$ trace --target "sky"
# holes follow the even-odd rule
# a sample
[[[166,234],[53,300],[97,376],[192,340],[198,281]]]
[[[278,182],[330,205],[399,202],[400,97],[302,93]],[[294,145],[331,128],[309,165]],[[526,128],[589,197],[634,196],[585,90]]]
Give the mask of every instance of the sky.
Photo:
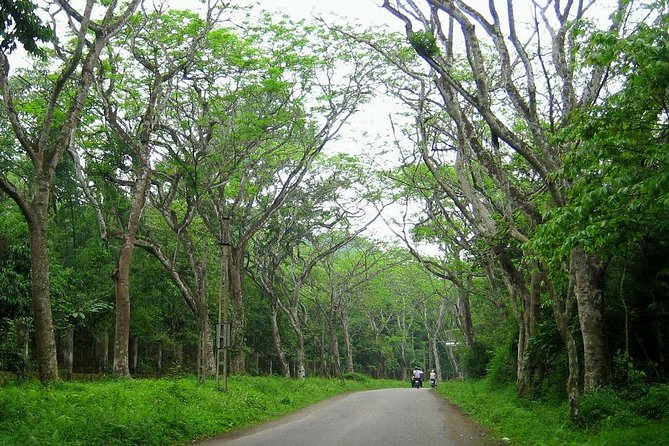
[[[308,19],[314,16],[321,16],[325,18],[332,15],[346,17],[353,21],[357,20],[366,25],[379,25],[391,23],[396,21],[389,13],[381,8],[382,0],[260,0],[256,1],[252,0],[239,0],[237,4],[249,5],[258,4],[264,9],[271,11],[279,11],[298,19]]]

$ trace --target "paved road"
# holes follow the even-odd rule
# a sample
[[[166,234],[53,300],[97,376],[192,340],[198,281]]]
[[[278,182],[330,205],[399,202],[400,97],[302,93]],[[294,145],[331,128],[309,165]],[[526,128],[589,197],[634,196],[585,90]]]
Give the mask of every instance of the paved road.
[[[413,389],[408,388],[378,390],[354,393],[318,404],[281,420],[251,429],[232,433],[200,443],[199,446],[263,446],[339,446],[375,445],[384,446],[417,445],[478,446],[491,444],[466,417],[429,389]]]

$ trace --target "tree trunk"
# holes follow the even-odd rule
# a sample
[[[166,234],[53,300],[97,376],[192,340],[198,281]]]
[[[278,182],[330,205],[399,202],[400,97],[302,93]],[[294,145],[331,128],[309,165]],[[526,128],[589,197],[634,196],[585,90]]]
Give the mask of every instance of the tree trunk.
[[[578,350],[573,336],[571,332],[570,325],[572,317],[572,300],[569,296],[570,289],[567,292],[567,297],[562,302],[549,280],[548,289],[551,299],[552,307],[557,326],[566,348],[568,357],[568,366],[569,374],[565,385],[569,403],[569,413],[572,421],[577,421],[579,417],[579,408],[580,404],[579,389],[579,367]]]
[[[68,325],[63,331],[61,338],[61,342],[63,362],[63,367],[66,372],[66,380],[71,382],[73,371],[73,359],[74,337],[74,325]]]
[[[230,270],[232,314],[233,313],[231,324],[233,343],[232,347],[231,370],[232,374],[244,374],[246,369],[245,362],[245,308],[243,300],[243,251],[237,247],[233,252]]]
[[[161,341],[157,345],[157,349],[156,366],[157,376],[160,377],[162,376],[163,350],[163,346]]]
[[[270,310],[270,317],[273,342],[278,359],[281,367],[282,375],[287,378],[290,378],[290,368],[283,349],[279,326],[278,323],[278,307],[276,301],[272,299]]]
[[[129,219],[118,260],[117,267],[113,275],[116,294],[116,314],[114,360],[113,373],[119,377],[130,377],[129,363],[130,317],[130,269],[135,247],[135,242],[140,220],[145,203],[146,193],[150,178],[149,153],[140,155],[141,159],[133,191],[133,197]]]
[[[325,344],[325,326],[323,325],[321,330],[320,339],[317,339],[314,334],[314,345],[319,345],[320,357],[320,373],[322,377],[329,377],[329,369],[327,352]]]
[[[297,378],[302,379],[306,378],[306,363],[305,340],[304,335],[301,329],[297,329],[296,332],[297,341],[296,350],[296,372],[295,374]]]
[[[215,360],[213,350],[213,343],[208,310],[205,303],[204,306],[198,306],[197,322],[199,334],[201,350],[200,354],[201,374],[201,382],[203,382],[206,378],[215,374]]]
[[[465,379],[464,378],[463,374],[460,368],[456,357],[453,351],[452,347],[447,347],[446,350],[447,356],[452,366],[454,371],[454,375],[455,379],[461,380]]]
[[[102,338],[98,340],[98,370],[103,373],[107,371],[109,355],[109,334],[106,332],[102,334]]]
[[[24,379],[27,377],[28,367],[30,359],[30,352],[29,348],[30,344],[30,330],[27,318],[20,318],[15,321],[15,343],[17,348],[20,352],[20,358],[21,362],[17,370],[19,378]]]
[[[403,340],[400,344],[401,362],[401,381],[405,381],[409,379],[409,369],[406,352],[406,346],[404,341]]]
[[[603,281],[604,267],[601,260],[578,248],[573,250],[571,257],[571,270],[573,277],[583,343],[584,363],[584,389],[586,393],[592,391],[601,386],[609,383],[611,376],[610,356],[606,339],[603,312],[604,308],[603,299]]]
[[[457,306],[459,324],[463,333],[466,346],[472,349],[476,345],[473,325],[471,315],[469,296],[468,292],[464,286],[458,286],[457,291],[458,295]]]
[[[532,388],[532,369],[528,363],[529,357],[528,347],[532,337],[532,329],[536,327],[538,314],[534,294],[528,290],[524,278],[516,268],[503,249],[497,249],[495,254],[501,268],[502,276],[510,296],[514,316],[518,327],[517,357],[517,378],[516,385],[519,395],[525,395],[530,393]]]
[[[341,364],[337,334],[337,331],[335,327],[335,322],[333,317],[329,324],[330,346],[332,356],[332,360],[335,374],[336,377],[342,379]]]
[[[342,323],[343,339],[346,351],[346,358],[347,362],[346,367],[347,372],[352,373],[354,372],[354,367],[353,356],[352,345],[350,337],[350,330],[348,316],[348,312],[344,312],[342,316]]]
[[[432,358],[434,362],[433,367],[437,375],[438,381],[441,381],[442,375],[440,362],[438,348],[438,343],[436,337],[428,336],[428,341]],[[428,375],[429,377],[429,372]]]
[[[130,363],[129,367],[132,372],[136,374],[138,371],[138,356],[139,338],[136,336],[132,336],[131,339],[132,346],[131,349]]]
[[[52,319],[47,241],[48,185],[38,183],[33,210],[34,219],[28,221],[31,258],[31,275],[32,309],[35,326],[35,339],[37,358],[40,380],[44,383],[59,380],[56,345]]]
[[[180,342],[176,342],[174,346],[174,351],[175,361],[178,366],[183,366],[183,344]]]

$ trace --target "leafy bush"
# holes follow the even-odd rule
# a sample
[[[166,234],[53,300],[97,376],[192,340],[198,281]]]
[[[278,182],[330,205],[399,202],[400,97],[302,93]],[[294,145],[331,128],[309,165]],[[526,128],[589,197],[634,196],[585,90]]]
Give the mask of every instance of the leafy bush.
[[[361,382],[366,382],[370,379],[369,378],[368,376],[361,373],[355,372],[347,372],[343,374],[343,378],[346,380]]]
[[[623,386],[635,385],[646,382],[646,376],[644,371],[635,369],[632,358],[631,358],[628,353],[620,351],[614,356],[613,363],[613,381],[616,385]]]
[[[467,378],[481,378],[485,376],[490,359],[490,355],[485,346],[480,343],[476,343],[471,349],[467,349],[463,356],[463,367]]]
[[[584,395],[581,401],[580,414],[580,418],[581,422],[584,427],[595,427],[601,422],[622,412],[628,410],[626,401],[621,400],[614,388],[604,387]]]
[[[516,339],[513,337],[497,345],[493,351],[489,366],[488,374],[494,386],[502,386],[511,382],[515,382],[516,378],[517,359],[516,356]]]
[[[669,385],[661,385],[657,386],[649,387],[646,395],[642,397],[633,403],[634,411],[638,414],[650,420],[660,420],[669,416]]]

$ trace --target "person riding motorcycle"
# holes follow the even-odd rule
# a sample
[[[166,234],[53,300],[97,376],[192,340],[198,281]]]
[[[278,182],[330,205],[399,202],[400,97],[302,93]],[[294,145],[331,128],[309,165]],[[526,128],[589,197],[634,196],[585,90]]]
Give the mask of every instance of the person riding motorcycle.
[[[435,370],[431,370],[429,377],[431,387],[436,387],[436,383],[437,377]]]
[[[416,366],[412,374],[412,387],[420,388],[422,385],[424,374],[420,366]]]

